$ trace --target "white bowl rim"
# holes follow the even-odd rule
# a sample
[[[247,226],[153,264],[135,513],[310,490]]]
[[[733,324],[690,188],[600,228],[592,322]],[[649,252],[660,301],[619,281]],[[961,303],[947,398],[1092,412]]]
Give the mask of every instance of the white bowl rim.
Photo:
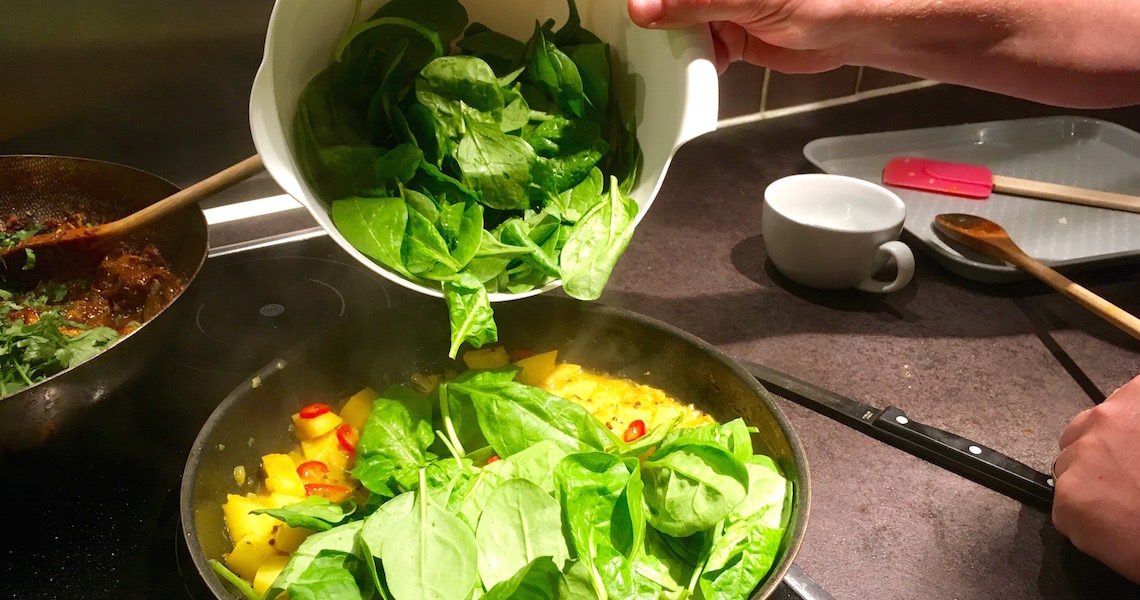
[[[639,211],[632,226],[637,227],[660,190],[673,157],[679,148],[692,139],[716,130],[719,104],[719,75],[716,68],[711,33],[706,26],[658,32],[678,40],[688,47],[687,63],[684,67],[685,79],[684,98],[678,99],[690,107],[684,112],[679,137],[666,157],[661,172],[650,193],[643,209]],[[268,133],[263,128],[269,125],[263,119],[273,120],[281,108],[275,102],[272,69],[274,42],[273,30],[279,18],[282,0],[275,0],[268,24],[262,60],[255,75],[250,94],[249,113],[251,132],[255,147],[264,159],[270,152]],[[300,181],[295,182],[281,176],[274,167],[274,161],[266,160],[266,169],[277,184],[309,211],[334,242],[361,264],[392,282],[422,294],[439,298],[443,297],[441,285],[429,286],[410,280],[363,254],[331,228],[323,225],[318,212],[328,214],[321,206],[311,203]],[[556,279],[536,288],[520,293],[488,293],[491,303],[524,299],[561,287],[561,279]],[[263,104],[271,110],[262,110]]]

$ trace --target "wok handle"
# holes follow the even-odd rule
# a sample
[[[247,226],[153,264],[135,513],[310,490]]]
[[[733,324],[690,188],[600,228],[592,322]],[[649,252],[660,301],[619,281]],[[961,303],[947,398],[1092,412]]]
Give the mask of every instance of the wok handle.
[[[931,454],[930,459],[951,463],[971,479],[988,481],[1010,488],[1021,495],[1044,505],[1051,505],[1054,493],[1054,482],[1051,477],[999,452],[955,434],[911,420],[901,409],[890,405],[873,421],[873,426],[908,442],[925,454]]]
[[[142,226],[188,206],[196,204],[200,201],[234,185],[264,170],[264,166],[259,155],[254,155],[147,207],[121,219],[95,227],[98,236],[122,236]]]

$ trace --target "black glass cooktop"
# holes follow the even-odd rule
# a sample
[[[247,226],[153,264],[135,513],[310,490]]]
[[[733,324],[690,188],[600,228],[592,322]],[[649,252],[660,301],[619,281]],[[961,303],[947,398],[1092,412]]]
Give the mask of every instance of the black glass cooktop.
[[[92,408],[77,426],[63,432],[45,446],[0,459],[0,598],[43,599],[210,598],[189,557],[178,518],[178,490],[186,458],[196,434],[214,408],[240,381],[291,348],[344,319],[382,318],[385,311],[398,304],[431,301],[388,283],[351,261],[325,236],[209,259],[189,291],[162,318],[174,321],[162,353],[152,357],[141,375]],[[800,599],[784,585],[778,599]]]

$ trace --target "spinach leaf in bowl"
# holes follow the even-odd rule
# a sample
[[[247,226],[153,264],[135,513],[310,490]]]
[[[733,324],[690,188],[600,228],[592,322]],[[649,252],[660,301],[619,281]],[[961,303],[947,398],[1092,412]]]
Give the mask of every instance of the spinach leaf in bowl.
[[[450,314],[452,358],[464,342],[478,347],[498,339],[488,294],[527,292],[561,278],[572,298],[596,300],[631,237],[638,206],[627,196],[636,178],[640,152],[628,107],[617,100],[610,47],[584,28],[573,0],[567,22],[556,31],[552,20],[537,25],[528,41],[517,40],[479,24],[468,25],[466,11],[454,0],[429,3],[401,0],[387,3],[369,19],[353,26],[336,47],[335,62],[311,81],[302,94],[294,125],[295,144],[304,178],[331,207],[332,221],[348,243],[396,274],[418,284],[441,287]]]

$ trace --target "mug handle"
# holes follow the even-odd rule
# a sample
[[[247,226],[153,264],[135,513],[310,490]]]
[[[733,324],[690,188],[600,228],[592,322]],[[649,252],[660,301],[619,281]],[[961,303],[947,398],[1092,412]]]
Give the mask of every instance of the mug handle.
[[[885,265],[892,257],[896,264],[897,272],[895,279],[889,282],[883,282],[873,279],[869,279],[856,286],[861,290],[876,293],[890,293],[905,287],[913,277],[915,266],[914,257],[910,248],[900,241],[889,241],[880,246],[876,252],[877,262]]]

